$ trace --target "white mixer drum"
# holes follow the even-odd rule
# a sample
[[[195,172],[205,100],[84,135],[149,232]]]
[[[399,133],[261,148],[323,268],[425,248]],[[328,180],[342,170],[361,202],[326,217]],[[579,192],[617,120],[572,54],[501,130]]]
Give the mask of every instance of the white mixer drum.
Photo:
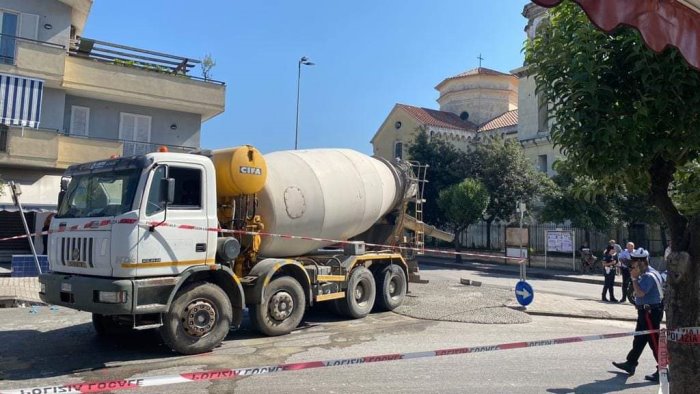
[[[336,240],[346,240],[367,230],[393,207],[397,198],[397,181],[389,164],[355,151],[346,149],[319,149],[275,152],[265,155],[268,169],[267,181],[262,191],[258,193],[259,202],[258,212],[265,226],[264,231],[269,233],[304,236]],[[279,257],[303,255],[333,242],[326,242],[288,239],[276,237],[263,237],[260,255],[267,257]]]

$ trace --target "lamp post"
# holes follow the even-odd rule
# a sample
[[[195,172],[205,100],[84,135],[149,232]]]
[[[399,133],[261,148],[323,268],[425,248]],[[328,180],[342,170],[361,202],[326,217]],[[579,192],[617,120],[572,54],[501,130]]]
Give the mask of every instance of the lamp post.
[[[314,65],[316,63],[311,62],[305,55],[299,59],[298,64],[298,71],[297,90],[296,113],[295,137],[294,149],[298,150],[298,136],[299,114],[300,88],[301,65],[305,65],[310,66]]]

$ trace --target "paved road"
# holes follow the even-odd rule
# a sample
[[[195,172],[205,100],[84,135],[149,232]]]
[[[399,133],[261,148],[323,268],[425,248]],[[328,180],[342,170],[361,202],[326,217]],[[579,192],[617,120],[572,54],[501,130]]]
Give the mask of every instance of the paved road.
[[[0,389],[18,388],[75,382],[98,381],[180,373],[223,368],[236,368],[402,352],[413,352],[455,347],[481,345],[633,330],[633,323],[620,321],[573,319],[533,316],[531,323],[493,325],[418,320],[392,313],[373,314],[364,319],[351,321],[339,320],[323,312],[312,313],[305,326],[289,335],[276,338],[261,337],[245,329],[231,334],[221,347],[208,354],[187,357],[171,355],[153,333],[145,332],[123,341],[104,343],[94,338],[88,314],[60,308],[53,310],[44,307],[33,313],[21,308],[0,310],[0,356]],[[325,392],[340,393],[363,392],[459,392],[472,391],[490,393],[514,392],[523,393],[594,393],[623,391],[631,393],[654,393],[658,388],[643,381],[643,375],[653,369],[653,359],[648,352],[643,355],[638,375],[629,378],[614,371],[609,362],[623,359],[631,344],[631,337],[610,340],[475,354],[289,372],[224,381],[191,383],[126,391],[136,393],[231,393],[287,392],[292,393]]]
[[[513,288],[519,279],[519,277],[496,272],[492,272],[444,268],[428,265],[422,265],[420,269],[420,274],[422,279],[452,280],[457,281],[462,278],[480,281],[485,284],[493,285],[511,289]],[[581,283],[548,279],[540,279],[528,277],[527,281],[532,285],[536,292],[544,292],[574,297],[584,298],[594,300],[600,300],[602,291],[602,286],[597,284]],[[621,293],[619,285],[615,287],[615,294],[618,300]]]

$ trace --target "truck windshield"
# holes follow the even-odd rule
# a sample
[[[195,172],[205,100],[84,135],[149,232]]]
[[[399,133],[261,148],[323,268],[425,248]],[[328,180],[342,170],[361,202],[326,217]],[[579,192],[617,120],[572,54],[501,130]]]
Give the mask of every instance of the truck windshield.
[[[57,213],[56,218],[98,217],[113,216],[125,213],[131,209],[141,170],[120,171],[79,175],[72,178]]]

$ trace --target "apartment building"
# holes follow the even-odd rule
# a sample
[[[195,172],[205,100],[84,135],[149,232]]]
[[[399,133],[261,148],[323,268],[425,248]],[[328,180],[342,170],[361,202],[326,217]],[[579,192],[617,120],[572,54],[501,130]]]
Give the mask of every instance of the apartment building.
[[[83,33],[93,0],[0,0],[0,177],[6,181],[12,180],[20,184],[23,192],[21,197],[31,228],[41,229],[47,213],[56,208],[61,172],[72,164],[106,158],[150,152],[162,145],[168,146],[171,151],[187,151],[199,148],[201,124],[224,111],[225,87],[223,83],[199,78],[199,60],[85,37]],[[7,187],[0,199],[0,237],[24,232]],[[0,244],[0,263],[13,253],[27,249],[27,242],[20,240]],[[41,238],[37,236],[38,250],[42,251]]]

